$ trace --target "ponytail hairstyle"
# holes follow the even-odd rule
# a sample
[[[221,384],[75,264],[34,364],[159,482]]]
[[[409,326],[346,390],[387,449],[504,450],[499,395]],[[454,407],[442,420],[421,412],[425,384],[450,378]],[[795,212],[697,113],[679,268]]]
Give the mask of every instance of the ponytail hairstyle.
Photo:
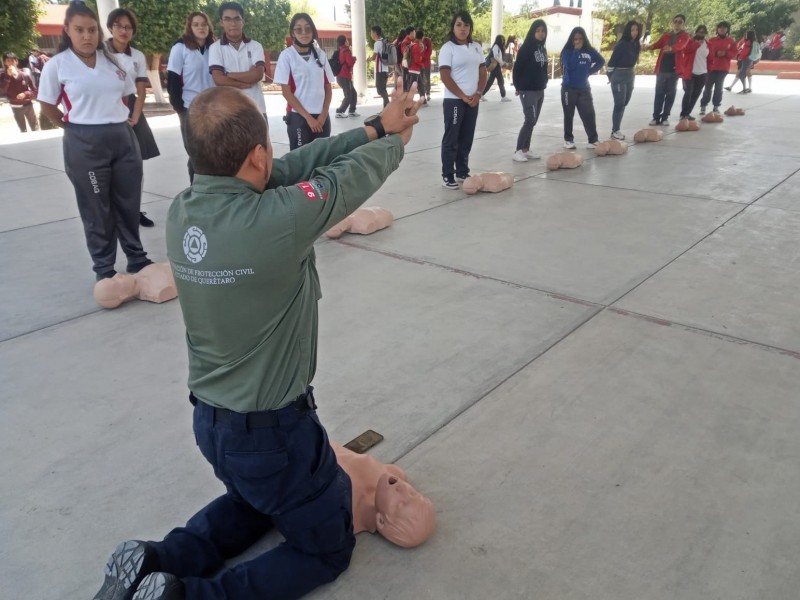
[[[95,13],[87,6],[83,0],[72,0],[66,12],[64,24],[64,29],[56,52],[59,53],[72,48],[72,43],[67,33],[67,30],[72,19],[77,16],[81,16],[88,17],[94,20],[98,29],[98,43],[96,49],[101,51],[107,60],[114,64],[124,75],[128,74],[113,55],[107,50],[103,40],[103,30],[99,19]]]
[[[314,41],[318,41],[318,32],[312,18],[306,13],[296,13],[292,18],[289,25],[289,33],[292,39],[293,44],[301,48],[309,48],[317,64],[321,68],[325,68],[320,60]],[[308,22],[312,30],[312,41],[308,44],[301,43],[294,35],[294,28],[298,20],[304,20]]]

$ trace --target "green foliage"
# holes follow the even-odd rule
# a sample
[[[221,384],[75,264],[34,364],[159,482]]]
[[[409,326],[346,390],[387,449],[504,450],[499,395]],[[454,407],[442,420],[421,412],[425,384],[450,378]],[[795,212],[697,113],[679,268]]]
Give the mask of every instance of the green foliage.
[[[374,24],[382,27],[383,33],[387,40],[393,40],[400,29],[410,26],[422,27],[431,39],[435,48],[440,47],[447,37],[453,14],[458,10],[469,10],[472,4],[470,0],[365,0],[366,26],[367,37],[369,40],[369,30]]]
[[[132,9],[136,14],[138,21],[138,29],[133,45],[145,54],[164,54],[168,53],[174,42],[182,35],[186,17],[188,13],[199,9],[199,0],[171,0],[167,2],[160,0],[128,0],[120,2],[121,6]]]
[[[13,52],[22,59],[28,56],[35,43],[36,34],[35,29],[40,10],[38,0],[14,0],[10,2],[1,2],[0,7],[0,53],[7,52]]]
[[[261,43],[266,51],[281,51],[285,46],[285,39],[288,32],[289,19],[291,15],[291,5],[289,0],[237,0],[243,7],[245,14],[245,32],[247,36]],[[202,10],[208,14],[215,26],[215,33],[219,39],[222,32],[218,11],[221,1],[206,0]]]

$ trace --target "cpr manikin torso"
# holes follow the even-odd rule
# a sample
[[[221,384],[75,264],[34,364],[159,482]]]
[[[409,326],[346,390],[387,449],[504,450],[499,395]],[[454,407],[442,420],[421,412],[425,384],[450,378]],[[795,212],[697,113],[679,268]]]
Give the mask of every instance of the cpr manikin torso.
[[[350,477],[352,484],[352,494],[354,529],[355,534],[364,531],[377,532],[390,541],[403,547],[414,547],[428,539],[435,529],[435,510],[431,501],[422,495],[409,484],[403,470],[395,465],[387,465],[368,455],[355,453],[335,442],[331,442],[339,464]]]

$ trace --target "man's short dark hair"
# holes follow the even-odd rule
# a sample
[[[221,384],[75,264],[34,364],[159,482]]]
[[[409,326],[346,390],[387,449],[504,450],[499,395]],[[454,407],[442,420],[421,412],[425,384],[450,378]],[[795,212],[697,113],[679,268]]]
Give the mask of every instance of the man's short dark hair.
[[[243,19],[244,17],[244,10],[242,6],[237,2],[223,2],[220,6],[218,11],[218,15],[221,20],[223,13],[227,10],[234,10],[238,12]]]
[[[16,54],[12,52],[7,52],[3,54],[3,61],[7,60],[8,59],[12,59],[18,62],[18,58]]]
[[[371,27],[371,31],[375,33],[378,36],[382,36],[382,29],[379,25],[375,25]]]
[[[252,99],[231,87],[214,87],[204,91],[193,100],[188,112],[187,142],[189,154],[196,174],[235,177],[251,150],[258,145],[266,146],[268,134],[266,121]]]

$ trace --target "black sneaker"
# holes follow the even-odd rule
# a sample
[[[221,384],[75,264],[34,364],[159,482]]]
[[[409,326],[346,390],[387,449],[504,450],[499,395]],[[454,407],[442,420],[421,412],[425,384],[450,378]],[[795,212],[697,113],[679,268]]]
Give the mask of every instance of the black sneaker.
[[[154,227],[154,221],[150,219],[146,216],[147,212],[140,212],[139,222],[141,227]]]
[[[148,259],[144,262],[133,264],[134,265],[129,264],[126,269],[127,273],[134,274],[139,272],[146,267],[155,263]]]
[[[695,117],[691,115],[687,115],[685,118],[691,121],[695,121],[696,119]]]
[[[118,545],[107,562],[105,569],[105,579],[101,588],[95,596],[93,600],[131,600],[138,586],[147,575],[157,570],[158,566],[158,559],[154,550],[144,542],[134,540],[124,542]]]
[[[701,106],[699,113],[700,116],[704,116],[706,113],[706,108],[705,106]]]
[[[185,600],[185,589],[183,584],[175,575],[159,572],[147,574],[138,587],[132,600]]]
[[[442,187],[453,190],[457,190],[460,188],[452,175],[447,176],[443,174],[442,178],[443,182],[442,183]]]
[[[732,91],[732,86],[726,86],[724,89],[727,91]]]

